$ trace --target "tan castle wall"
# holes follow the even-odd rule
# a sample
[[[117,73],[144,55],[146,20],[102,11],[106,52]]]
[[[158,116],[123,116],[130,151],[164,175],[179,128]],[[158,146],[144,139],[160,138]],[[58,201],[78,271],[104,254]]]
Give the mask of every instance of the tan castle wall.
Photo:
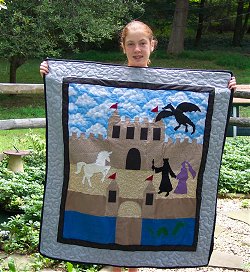
[[[154,205],[145,205],[145,199],[132,200],[129,198],[125,199],[121,199],[118,194],[116,209],[110,209],[109,205],[113,205],[115,203],[107,203],[106,196],[94,195],[90,195],[82,193],[72,191],[68,191],[65,209],[67,210],[76,211],[87,214],[99,216],[119,216],[119,210],[123,203],[130,202],[134,201],[138,207],[142,207],[141,218],[169,219],[178,218],[190,218],[195,217],[196,209],[196,198],[166,199],[167,198],[160,199],[154,199]],[[109,213],[110,210],[113,210],[113,213]],[[137,217],[136,215],[133,217]]]
[[[163,158],[169,158],[170,165],[172,169],[177,171],[180,168],[183,161],[188,161],[193,167],[195,171],[198,171],[200,164],[200,160],[202,153],[202,149],[203,145],[199,144],[194,140],[190,143],[187,138],[182,143],[178,138],[175,143],[171,139],[164,143],[165,133],[165,126],[163,121],[155,123],[150,123],[146,117],[141,123],[137,117],[132,123],[128,118],[124,121],[122,121],[116,110],[109,120],[107,135],[109,136],[105,140],[102,135],[98,135],[98,139],[91,133],[87,139],[83,133],[78,138],[76,133],[73,133],[69,140],[69,152],[70,162],[74,164],[80,161],[83,161],[87,163],[94,163],[99,152],[104,150],[113,152],[110,157],[111,161],[109,165],[112,167],[119,169],[126,169],[127,156],[131,149],[137,149],[139,152],[141,160],[140,170],[150,170],[152,166],[152,160],[155,159],[155,167],[161,167]],[[120,138],[112,138],[113,125],[120,126]],[[143,127],[148,128],[148,140],[140,140],[140,132]],[[161,128],[161,136],[160,140],[153,140],[153,128]],[[126,135],[127,127],[134,127],[134,139],[126,139]]]

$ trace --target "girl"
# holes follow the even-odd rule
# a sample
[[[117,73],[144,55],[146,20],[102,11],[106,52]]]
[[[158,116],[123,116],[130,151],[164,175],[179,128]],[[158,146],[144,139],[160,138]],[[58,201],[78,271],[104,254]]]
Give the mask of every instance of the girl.
[[[153,33],[150,27],[142,22],[134,20],[125,26],[121,33],[121,46],[123,51],[127,58],[127,65],[135,67],[147,67],[150,63],[150,58],[149,60],[151,54],[155,49],[157,45],[157,40],[154,38]],[[40,72],[41,76],[48,74],[49,70],[47,62],[43,61],[40,66]],[[233,90],[236,86],[236,81],[234,77],[230,81],[228,87]],[[113,267],[113,272],[121,272],[121,268],[117,267]],[[137,268],[129,268],[129,272],[134,272],[138,271]]]

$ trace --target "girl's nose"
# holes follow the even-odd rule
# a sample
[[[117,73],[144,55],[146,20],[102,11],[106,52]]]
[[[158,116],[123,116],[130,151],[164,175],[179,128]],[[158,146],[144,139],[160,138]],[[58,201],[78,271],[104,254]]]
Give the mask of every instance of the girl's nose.
[[[136,44],[135,49],[136,52],[141,51],[141,49],[139,45],[137,45]]]

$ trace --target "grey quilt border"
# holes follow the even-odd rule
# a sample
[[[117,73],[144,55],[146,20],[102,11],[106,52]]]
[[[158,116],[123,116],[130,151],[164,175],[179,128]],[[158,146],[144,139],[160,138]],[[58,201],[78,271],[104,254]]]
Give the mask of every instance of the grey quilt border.
[[[228,71],[195,71],[175,69],[170,70],[153,68],[148,69],[144,68],[130,68],[123,66],[110,66],[105,64],[74,61],[49,60],[50,73],[46,78],[46,104],[53,104],[53,109],[47,106],[47,144],[48,152],[47,179],[45,193],[40,241],[40,251],[43,255],[54,258],[80,262],[98,263],[125,266],[150,267],[186,267],[203,266],[208,263],[211,251],[211,242],[206,242],[212,240],[213,236],[214,226],[211,222],[205,224],[207,217],[211,218],[215,218],[215,213],[217,190],[217,183],[220,164],[224,141],[224,135],[227,123],[228,109],[230,101],[231,93],[226,87],[231,75]],[[157,252],[151,251],[143,251],[127,252],[116,250],[100,249],[66,245],[59,243],[56,238],[58,229],[61,189],[63,178],[63,168],[62,157],[64,153],[62,132],[58,134],[58,131],[62,131],[61,106],[62,98],[60,92],[63,77],[68,76],[87,77],[91,77],[95,76],[98,78],[116,80],[118,74],[120,80],[137,81],[142,82],[173,83],[173,77],[175,80],[174,84],[189,85],[211,85],[205,81],[208,77],[216,90],[215,97],[214,112],[212,120],[212,132],[213,136],[210,139],[207,162],[207,166],[204,173],[203,191],[210,190],[210,195],[202,195],[201,208],[201,218],[199,236],[197,250],[193,252],[161,251]],[[215,169],[213,174],[208,169],[212,168]],[[112,252],[112,258],[109,257]],[[57,135],[56,142],[54,139]],[[48,85],[50,90],[47,90]]]

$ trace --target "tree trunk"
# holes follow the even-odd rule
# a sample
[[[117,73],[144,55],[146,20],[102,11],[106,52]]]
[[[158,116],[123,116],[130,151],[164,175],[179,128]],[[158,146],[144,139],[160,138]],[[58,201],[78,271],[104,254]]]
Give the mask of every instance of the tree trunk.
[[[245,34],[247,31],[248,21],[250,13],[250,0],[249,1],[247,11],[245,17],[244,23],[242,28],[241,39],[241,43],[243,39]]]
[[[244,5],[244,0],[238,0],[237,15],[235,23],[234,33],[233,38],[233,46],[241,46],[242,28],[243,13]]]
[[[176,4],[171,33],[169,42],[167,50],[168,53],[173,54],[177,54],[181,53],[184,49],[184,41],[185,31],[187,23],[188,11],[189,5],[189,1],[187,0],[176,0]]]
[[[204,17],[204,13],[205,1],[207,0],[201,0],[200,3],[200,7],[198,23],[196,35],[195,42],[195,47],[197,47],[200,43],[203,29]]]
[[[16,83],[16,72],[18,68],[19,67],[23,64],[25,63],[25,59],[22,57],[17,56],[13,56],[9,58],[10,66],[10,75],[9,82],[12,83]]]

